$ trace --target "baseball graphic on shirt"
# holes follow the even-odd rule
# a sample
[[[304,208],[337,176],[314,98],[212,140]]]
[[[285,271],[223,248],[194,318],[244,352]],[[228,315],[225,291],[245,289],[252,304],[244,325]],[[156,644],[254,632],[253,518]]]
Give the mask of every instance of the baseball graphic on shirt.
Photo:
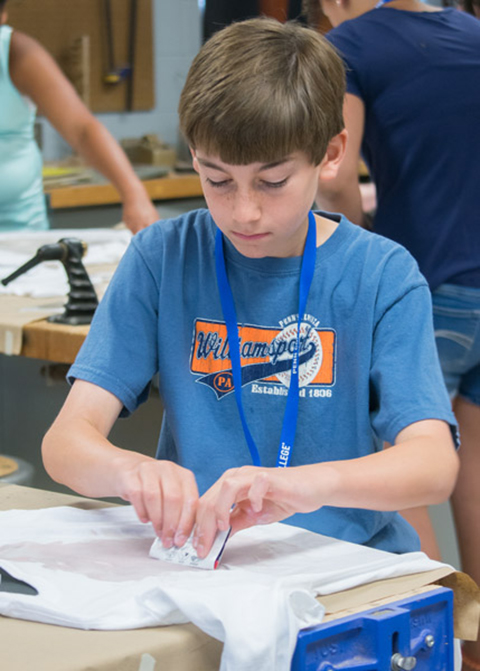
[[[299,365],[299,387],[303,387],[312,382],[319,371],[322,364],[323,354],[321,342],[319,335],[312,325],[306,322],[302,322],[300,326],[300,359],[310,351],[313,351],[312,355],[305,361]],[[298,323],[292,323],[283,329],[275,338],[273,342],[274,347],[272,349],[277,361],[291,360],[294,349],[296,345],[297,331]],[[276,374],[277,379],[288,388],[290,383],[291,372],[289,370],[284,372],[280,372]]]

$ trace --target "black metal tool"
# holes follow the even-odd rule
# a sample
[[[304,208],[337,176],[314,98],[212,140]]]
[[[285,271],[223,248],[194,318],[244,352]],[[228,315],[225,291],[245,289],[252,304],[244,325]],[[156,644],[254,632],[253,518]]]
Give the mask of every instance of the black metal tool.
[[[70,290],[68,296],[68,301],[65,305],[64,313],[60,315],[53,315],[48,318],[49,322],[77,325],[89,324],[98,305],[97,295],[82,261],[87,248],[87,244],[77,238],[62,238],[58,242],[44,245],[38,249],[35,256],[7,277],[0,281],[5,286],[41,262],[57,260],[63,264],[67,274]]]

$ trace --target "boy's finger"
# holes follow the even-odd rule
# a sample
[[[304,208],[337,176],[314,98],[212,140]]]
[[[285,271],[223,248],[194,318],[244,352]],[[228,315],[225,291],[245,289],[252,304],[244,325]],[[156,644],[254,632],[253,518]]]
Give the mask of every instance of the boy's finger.
[[[172,477],[164,478],[162,482],[162,493],[163,521],[161,533],[161,539],[163,547],[168,548],[174,546],[174,538],[176,534],[184,503],[183,490],[177,474],[176,478],[172,472],[171,475]]]
[[[143,501],[143,497],[140,492],[136,492],[130,495],[129,496],[128,500],[133,507],[136,513],[138,518],[142,523],[146,523],[150,521],[148,513]]]
[[[215,504],[214,511],[217,527],[222,530],[227,530],[230,525],[230,515],[232,510],[236,503],[246,498],[251,485],[251,473],[238,471],[225,477],[221,483]]]
[[[233,512],[230,519],[231,521],[231,537],[238,532],[256,525],[259,519],[241,507],[237,507]]]
[[[270,484],[270,479],[268,474],[264,471],[258,473],[255,477],[248,492],[248,496],[252,509],[256,513],[260,513],[262,509],[264,500],[268,492]]]
[[[122,497],[132,505],[139,519],[142,523],[146,523],[150,521],[149,513],[144,501],[143,490],[143,486],[140,477],[136,476],[133,483],[129,481],[127,490]]]
[[[196,524],[192,543],[199,557],[203,558],[207,556],[214,542],[218,529],[214,513],[206,516],[204,515],[201,522]]]
[[[210,550],[217,532],[219,528],[223,528],[218,524],[218,493],[220,489],[217,482],[200,498],[196,518],[193,541],[193,545],[199,557],[202,558],[206,556]]]
[[[163,523],[162,496],[160,484],[157,477],[155,477],[153,473],[148,473],[142,472],[142,504],[146,512],[147,518],[152,524],[157,535],[161,532]]]
[[[181,512],[179,521],[174,538],[174,544],[178,547],[183,546],[185,542],[190,535],[194,526],[198,503],[198,490],[194,478],[188,478],[184,484],[184,496],[183,507]]]

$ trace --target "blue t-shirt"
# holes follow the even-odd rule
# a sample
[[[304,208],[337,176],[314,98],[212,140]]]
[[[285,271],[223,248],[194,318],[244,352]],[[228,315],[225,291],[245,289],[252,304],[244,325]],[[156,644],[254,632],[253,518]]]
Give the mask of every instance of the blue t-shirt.
[[[362,154],[377,188],[378,207],[374,222],[375,231],[404,245],[416,259],[432,290],[446,282],[480,288],[480,191],[478,187],[480,146],[480,21],[465,13],[451,8],[436,12],[409,12],[384,6],[343,23],[328,33],[327,37],[343,55],[347,68],[347,91],[363,99],[365,107],[365,125]]]
[[[165,411],[157,456],[178,462],[194,472],[201,493],[213,484],[226,469],[252,463],[228,375],[230,367],[225,325],[217,287],[214,258],[215,224],[207,210],[199,210],[172,220],[160,221],[134,236],[96,313],[88,336],[69,374],[105,388],[121,400],[127,415],[147,398],[149,382],[157,372]],[[441,375],[434,342],[429,289],[411,256],[402,247],[339,218],[339,224],[332,236],[317,249],[315,271],[301,330],[301,353],[311,349],[311,357],[300,366],[299,417],[290,466],[360,457],[376,451],[383,440],[393,443],[398,433],[409,424],[431,417],[455,423]],[[275,467],[290,373],[274,371],[296,333],[298,285],[301,258],[246,258],[227,242],[226,263],[238,317],[242,366],[271,363],[270,377],[250,380],[242,389],[244,410],[264,466]],[[342,539],[397,552],[419,549],[416,533],[397,513],[326,507],[312,513],[292,516],[290,523]]]
[[[4,24],[0,29],[0,209],[0,231],[21,230],[36,230],[48,228],[48,223],[42,177],[42,158],[34,136],[34,126],[36,107],[28,98],[22,96],[11,81],[9,70],[10,48],[12,29]]]

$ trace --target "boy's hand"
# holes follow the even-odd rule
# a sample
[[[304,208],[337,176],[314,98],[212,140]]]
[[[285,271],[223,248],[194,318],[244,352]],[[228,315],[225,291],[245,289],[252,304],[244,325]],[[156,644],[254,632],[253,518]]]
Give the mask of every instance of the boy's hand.
[[[199,497],[195,478],[192,472],[170,461],[163,460],[145,459],[128,468],[124,469],[121,486],[121,497],[132,504],[140,520],[145,523],[151,522],[164,547],[169,548],[175,545],[179,547],[183,545],[193,529]]]
[[[208,553],[218,530],[225,530],[232,526],[232,534],[243,529],[259,524],[268,524],[283,520],[297,512],[309,512],[319,507],[312,494],[312,489],[307,486],[305,467],[284,469],[278,468],[262,468],[250,466],[227,470],[219,479],[201,498],[198,505],[193,543],[199,557],[204,558]]]

